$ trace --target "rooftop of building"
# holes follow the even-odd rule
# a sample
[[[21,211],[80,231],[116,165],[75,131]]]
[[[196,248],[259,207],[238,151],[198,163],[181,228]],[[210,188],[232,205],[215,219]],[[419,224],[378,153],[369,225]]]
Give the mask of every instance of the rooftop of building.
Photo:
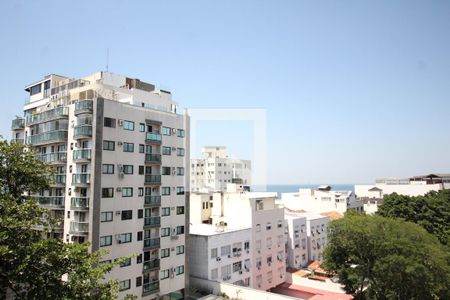
[[[330,212],[326,212],[320,213],[320,215],[328,217],[329,219],[333,221],[333,220],[337,220],[342,218],[344,217],[343,214],[339,213],[335,211],[328,211]]]
[[[208,236],[224,234],[234,232],[242,231],[247,230],[251,230],[251,228],[249,227],[237,227],[231,228],[227,225],[228,226],[219,226],[208,224],[193,224],[195,225],[190,225],[189,234],[194,235]]]
[[[292,219],[304,217],[308,220],[320,219],[327,218],[329,219],[329,217],[318,213],[312,212],[307,212],[305,211],[301,212],[290,210],[286,208],[285,209],[285,218],[290,219]]]

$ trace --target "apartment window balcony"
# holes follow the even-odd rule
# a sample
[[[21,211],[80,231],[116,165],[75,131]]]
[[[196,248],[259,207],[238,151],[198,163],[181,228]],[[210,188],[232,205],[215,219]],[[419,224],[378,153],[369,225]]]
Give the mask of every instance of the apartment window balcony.
[[[74,210],[87,210],[89,207],[89,198],[87,197],[72,197],[71,200],[71,209]]]
[[[70,224],[70,233],[73,234],[81,234],[83,235],[88,234],[89,228],[89,223],[87,222],[83,222],[71,221]]]
[[[157,164],[161,164],[161,155],[159,154],[151,154],[147,153],[146,155],[145,153],[145,163]]]
[[[74,114],[77,115],[84,113],[92,113],[93,109],[93,101],[91,100],[84,100],[75,103],[75,107]]]
[[[91,149],[82,149],[80,150],[74,150],[73,153],[73,160],[77,162],[78,161],[87,161],[91,159]]]
[[[153,132],[147,132],[146,135],[146,142],[152,143],[161,144],[162,138],[161,134]]]
[[[10,139],[12,140],[9,142],[14,143],[24,144],[24,139],[22,138],[14,138],[16,139]]]
[[[25,125],[25,119],[23,118],[19,118],[12,120],[11,129],[12,130],[14,130],[23,129]]]
[[[37,153],[36,158],[44,162],[49,163],[65,163],[67,158],[67,153],[65,152],[52,152],[54,153],[38,154]]]
[[[156,175],[149,174],[145,175],[145,182],[143,183],[147,184],[156,185],[160,185],[161,183],[161,175]]]
[[[50,185],[65,185],[66,181],[66,175],[64,174],[51,174],[49,175],[44,175],[44,177],[50,181]]]
[[[144,250],[148,248],[159,248],[160,246],[160,238],[152,238],[148,239],[145,239],[144,242]]]
[[[62,118],[67,118],[68,116],[68,107],[58,107],[53,109],[44,112],[32,115],[27,116],[26,119],[26,123],[28,126],[39,123]]]
[[[156,206],[160,206],[161,204],[161,196],[157,195],[146,195],[145,198],[144,207]]]
[[[159,227],[160,225],[160,219],[162,219],[158,216],[159,217],[145,217],[144,220],[144,228]]]
[[[75,174],[72,174],[72,184],[90,184],[90,174],[88,173],[79,173]]]
[[[143,264],[143,270],[144,272],[148,272],[154,270],[159,269],[160,265],[160,260],[158,259],[152,259],[154,260],[146,261]]]
[[[64,196],[35,196],[32,198],[34,198],[38,201],[40,205],[51,208],[64,208]]]
[[[62,130],[46,132],[34,135],[28,137],[28,143],[34,145],[38,145],[48,143],[62,142],[66,141],[68,136],[67,129],[66,130]]]
[[[159,292],[159,282],[157,281],[155,282],[147,283],[143,285],[143,296],[145,296]]]
[[[74,127],[74,139],[76,139],[87,138],[92,137],[92,125],[87,125],[87,124],[85,125],[78,125]]]

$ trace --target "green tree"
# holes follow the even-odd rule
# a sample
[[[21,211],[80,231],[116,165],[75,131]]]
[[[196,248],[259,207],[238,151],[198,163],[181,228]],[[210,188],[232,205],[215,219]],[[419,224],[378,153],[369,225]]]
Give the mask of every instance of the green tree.
[[[379,207],[378,214],[387,217],[395,217],[404,219],[418,224],[425,228],[430,233],[436,236],[443,245],[448,245],[450,236],[450,190],[442,190],[438,192],[430,192],[424,196],[410,197],[396,194],[396,193],[384,196],[384,203]]]
[[[399,219],[351,213],[340,219],[330,223],[328,244],[324,252],[324,267],[328,270],[336,273],[346,292],[352,294],[357,299],[449,299],[450,295],[447,288],[450,284],[450,259],[448,248],[440,243],[434,236],[428,233],[419,225]]]
[[[34,157],[33,153],[26,151],[24,145],[0,141],[0,298],[4,298],[6,293],[17,299],[115,299],[118,291],[118,285],[116,281],[107,281],[103,280],[105,274],[120,262],[101,264],[100,259],[105,252],[90,253],[87,244],[67,244],[59,239],[42,239],[43,235],[52,231],[52,227],[59,220],[54,220],[50,217],[42,217],[47,212],[33,198],[24,194],[32,194],[48,188],[48,182],[44,175],[51,173],[49,167]]]

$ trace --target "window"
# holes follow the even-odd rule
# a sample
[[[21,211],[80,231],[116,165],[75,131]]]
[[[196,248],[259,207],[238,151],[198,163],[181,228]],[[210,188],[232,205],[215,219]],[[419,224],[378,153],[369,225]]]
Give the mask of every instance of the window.
[[[145,171],[144,166],[139,166],[139,172],[138,170],[139,175],[144,175],[144,169]]]
[[[123,123],[123,129],[126,130],[134,131],[134,122],[126,120],[124,120]]]
[[[160,278],[161,280],[169,278],[169,269],[165,269],[167,270],[162,270],[160,273]]]
[[[30,96],[33,95],[37,94],[41,92],[41,84],[37,84],[39,85],[32,86],[30,89]]]
[[[142,263],[142,254],[139,254],[136,258],[136,263],[138,264]]]
[[[103,150],[112,151],[116,150],[115,149],[115,142],[113,141],[104,140],[103,143]]]
[[[249,250],[250,248],[250,242],[249,241],[245,241],[244,244],[244,250]]]
[[[177,129],[177,137],[181,137],[181,138],[185,137],[185,131],[182,129]]]
[[[170,216],[170,207],[164,207],[162,208],[161,209],[161,216]]]
[[[163,248],[165,249],[161,249],[161,258],[169,257],[170,255],[170,248]]]
[[[119,283],[119,291],[122,291],[130,289],[131,281],[132,280],[129,279],[121,281]]]
[[[272,255],[271,254],[267,256],[267,263],[269,266],[272,262]]]
[[[144,195],[144,188],[140,187],[138,189],[138,195],[139,197],[143,197]]]
[[[170,175],[171,173],[171,168],[169,167],[162,167],[162,171],[161,174],[164,175]]]
[[[283,221],[279,220],[277,226],[278,228],[282,228]]]
[[[177,175],[179,176],[183,176],[185,175],[184,168],[185,167],[177,167]]]
[[[106,127],[115,128],[116,126],[116,119],[107,117],[104,117],[104,127]]]
[[[233,263],[233,272],[238,272],[242,270],[242,263],[240,260],[239,262]]]
[[[139,131],[141,132],[145,132],[145,129],[146,127],[144,123],[140,123],[139,126]]]
[[[123,165],[123,173],[126,174],[130,175],[133,174],[133,165]]]
[[[177,226],[176,229],[176,233],[177,235],[184,234],[184,226]]]
[[[177,206],[176,211],[177,215],[181,215],[184,214],[184,206]]]
[[[185,149],[183,148],[177,148],[177,156],[184,156],[185,154]]]
[[[214,268],[216,269],[212,269],[211,272],[211,280],[214,280],[218,278],[218,268]]]
[[[130,143],[124,142],[123,145],[123,152],[134,152],[134,143]]]
[[[124,267],[132,265],[131,264],[131,258],[127,258],[123,260],[119,265],[120,267]]]
[[[212,248],[211,251],[211,258],[216,258],[217,256],[217,248]]]
[[[142,219],[143,217],[143,209],[138,209],[138,219]]]
[[[112,198],[114,195],[114,189],[112,188],[102,188],[102,198]]]
[[[171,236],[170,235],[170,228],[168,227],[164,228],[161,228],[161,237]]]
[[[221,256],[226,256],[230,254],[231,252],[231,246],[229,245],[225,246],[222,246],[221,249]]]
[[[271,224],[269,221],[266,225],[266,230],[271,230]]]
[[[184,249],[184,245],[178,245],[180,246],[176,246],[176,255],[183,254],[185,252]]]
[[[142,286],[142,276],[138,276],[140,277],[136,277],[136,287],[138,287]]]
[[[102,173],[105,174],[114,174],[114,165],[112,164],[103,164],[102,167]]]
[[[261,225],[260,224],[256,224],[256,232],[260,232],[261,230]]]
[[[138,231],[137,234],[137,239],[138,241],[142,241],[143,237],[143,232],[142,231]]]
[[[132,210],[123,210],[121,213],[121,220],[131,220],[132,218]]]
[[[132,233],[122,233],[124,234],[120,234],[119,239],[119,243],[130,243],[132,240]]]
[[[184,267],[183,265],[181,266],[177,266],[175,269],[175,273],[176,275],[180,275],[184,273]]]
[[[162,127],[162,134],[168,136],[172,135],[171,134],[171,128],[167,127]]]
[[[133,195],[133,188],[131,187],[124,187],[126,188],[122,188],[122,197],[132,197]]]
[[[162,154],[165,155],[171,155],[171,147],[167,147],[163,146],[162,149]]]
[[[111,211],[107,211],[109,212],[101,212],[101,222],[111,222],[113,219],[113,212]]]
[[[104,236],[100,237],[100,247],[108,246],[112,245],[112,236],[110,235],[106,236]]]
[[[176,188],[177,194],[178,195],[183,195],[184,193],[184,187],[178,187]]]
[[[170,187],[162,187],[161,190],[161,195],[170,195]]]
[[[267,248],[273,247],[272,246],[272,238],[271,237],[267,237],[266,240],[266,244]]]
[[[139,144],[139,153],[145,153],[145,145],[141,144]]]

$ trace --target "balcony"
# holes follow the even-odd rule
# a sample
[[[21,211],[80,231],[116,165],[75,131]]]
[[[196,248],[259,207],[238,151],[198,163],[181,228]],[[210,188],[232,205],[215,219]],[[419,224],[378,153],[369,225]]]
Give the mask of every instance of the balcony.
[[[156,282],[145,283],[143,286],[143,296],[145,296],[159,292],[159,281],[154,281]]]
[[[16,139],[10,139],[12,140],[9,142],[14,143],[24,144],[24,139],[22,138],[14,138]]]
[[[144,261],[143,266],[143,270],[144,272],[148,272],[154,270],[159,269],[160,265],[160,260],[158,259],[154,259],[149,261]]]
[[[146,195],[145,198],[144,207],[159,206],[161,205],[161,196],[157,195]]]
[[[28,137],[28,143],[34,145],[39,145],[48,143],[65,142],[67,139],[68,135],[67,130],[60,130],[58,131],[54,131],[46,132],[34,135]]]
[[[159,248],[160,246],[160,238],[151,238],[149,239],[144,239],[144,250],[148,248]]]
[[[54,153],[38,154],[37,153],[36,158],[44,162],[49,163],[64,163],[66,162],[67,154],[66,152],[52,152]]]
[[[80,150],[74,150],[73,153],[73,159],[75,162],[80,161],[89,161],[91,158],[91,149],[82,149]]]
[[[92,125],[78,125],[74,127],[74,139],[79,139],[92,137]]]
[[[68,107],[58,107],[56,108],[32,115],[30,115],[26,117],[26,124],[29,126],[34,124],[62,118],[67,118],[68,116]]]
[[[83,222],[71,221],[70,224],[70,233],[73,234],[80,234],[84,235],[88,234],[89,228],[89,223],[87,222]]]
[[[93,101],[91,100],[84,100],[75,103],[75,107],[74,114],[77,115],[85,113],[92,113],[93,109]]]
[[[45,178],[50,181],[50,185],[65,185],[66,181],[66,175],[64,174],[51,174],[49,175],[44,175]]]
[[[147,132],[146,135],[146,142],[158,144],[161,144],[162,138],[161,134],[152,132]]]
[[[154,185],[160,185],[161,183],[161,175],[157,175],[147,174],[145,176],[145,184]]]
[[[161,164],[161,155],[159,154],[151,154],[147,153],[146,155],[145,153],[145,163],[154,164]]]
[[[71,200],[71,209],[74,210],[88,210],[89,206],[89,198],[87,197],[72,197]]]
[[[13,120],[12,121],[11,130],[16,130],[23,129],[25,125],[25,119],[23,118],[17,118]]]
[[[50,208],[64,208],[64,196],[35,196],[32,198],[34,198],[38,201],[40,205]]]
[[[73,186],[75,184],[82,185],[86,184],[90,184],[90,174],[88,173],[79,173],[75,174],[72,174],[72,182]]]
[[[160,225],[160,219],[162,219],[158,216],[153,216],[155,217],[145,217],[144,220],[144,228],[159,227]]]

